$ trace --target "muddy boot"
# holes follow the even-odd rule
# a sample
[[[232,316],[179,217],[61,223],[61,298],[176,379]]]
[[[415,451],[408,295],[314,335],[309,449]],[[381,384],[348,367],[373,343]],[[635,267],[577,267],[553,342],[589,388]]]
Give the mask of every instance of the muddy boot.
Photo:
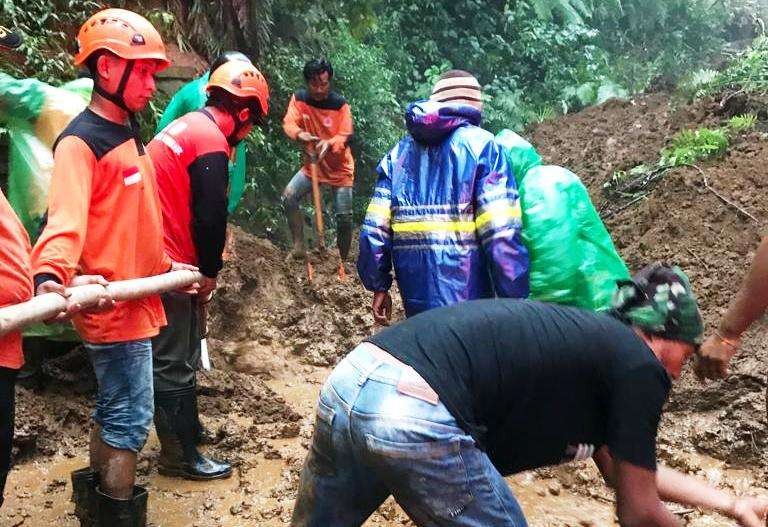
[[[161,445],[160,457],[158,461],[158,470],[160,474],[194,480],[222,479],[231,476],[232,468],[230,464],[206,457],[200,454],[195,443],[197,433],[195,406],[196,393],[192,387],[169,392],[155,392],[155,426]]]
[[[353,223],[352,214],[341,214],[337,216],[337,245],[342,262],[346,262],[350,250],[352,239]]]
[[[302,259],[306,256],[306,251],[304,243],[304,216],[298,205],[294,205],[286,201],[284,204],[286,216],[291,234],[293,244],[291,252],[289,254],[289,258],[296,259]]]
[[[74,513],[80,522],[80,527],[97,527],[97,519],[96,521],[98,502],[96,488],[98,485],[98,474],[89,467],[87,467],[71,472],[72,490],[73,488],[71,500],[75,505]]]
[[[109,527],[146,527],[147,523],[147,506],[148,496],[146,488],[136,485],[134,487],[133,498],[124,500],[114,498],[103,493],[97,487],[98,507],[98,526]]]

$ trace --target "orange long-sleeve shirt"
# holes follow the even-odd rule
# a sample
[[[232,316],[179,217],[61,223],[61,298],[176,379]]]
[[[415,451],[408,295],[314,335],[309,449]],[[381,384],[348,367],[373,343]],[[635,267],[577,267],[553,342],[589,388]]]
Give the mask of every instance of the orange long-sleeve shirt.
[[[169,270],[171,262],[164,250],[162,220],[154,171],[148,156],[139,156],[130,128],[107,120],[87,109],[70,123],[54,145],[54,167],[49,195],[47,224],[33,250],[32,263],[36,283],[50,277],[66,285],[75,274],[99,274],[112,281],[157,275]],[[73,317],[73,322],[84,341],[96,343],[122,342],[155,336],[166,323],[164,311],[158,295],[143,299],[117,303],[114,309],[101,313],[82,313]]]
[[[348,142],[353,133],[351,108],[344,98],[332,91],[325,101],[316,101],[310,98],[306,90],[302,88],[292,96],[283,120],[283,130],[290,139],[296,140],[299,132],[306,131],[330,143],[330,149],[318,166],[318,182],[342,187],[352,186],[354,177],[354,160]],[[308,177],[312,174],[307,156],[302,170]]]
[[[31,248],[29,238],[26,231],[3,194],[0,191],[0,307],[17,304],[30,299],[32,295],[32,286],[30,256]],[[13,332],[0,338],[0,367],[18,369],[23,365],[23,357],[20,332]]]

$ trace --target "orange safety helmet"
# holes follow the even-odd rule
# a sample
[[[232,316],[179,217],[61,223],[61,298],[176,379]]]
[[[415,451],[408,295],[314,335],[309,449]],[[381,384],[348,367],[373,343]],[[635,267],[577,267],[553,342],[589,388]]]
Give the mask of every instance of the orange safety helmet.
[[[269,88],[266,80],[259,70],[250,63],[235,60],[223,64],[213,71],[206,86],[206,91],[209,92],[214,87],[218,87],[239,98],[257,98],[264,117],[268,114],[269,104]]]
[[[160,64],[158,70],[166,69],[171,63],[167,56],[161,36],[148,20],[140,15],[131,11],[117,8],[110,8],[98,12],[89,18],[80,28],[77,39],[78,45],[78,51],[74,58],[75,65],[80,66],[97,50],[107,50],[126,60],[151,59],[157,60]]]

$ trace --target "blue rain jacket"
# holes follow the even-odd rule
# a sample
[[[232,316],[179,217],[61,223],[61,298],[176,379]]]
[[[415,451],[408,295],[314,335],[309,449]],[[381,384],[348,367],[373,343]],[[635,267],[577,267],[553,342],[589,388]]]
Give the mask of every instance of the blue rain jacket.
[[[528,255],[521,238],[521,211],[515,179],[501,147],[495,143],[493,135],[480,128],[481,112],[472,106],[420,101],[407,106],[406,122],[409,133],[385,156],[377,167],[378,179],[360,234],[360,253],[357,266],[362,283],[369,291],[386,291],[390,288],[394,271],[408,316],[436,307],[473,299],[492,297],[526,297],[528,293]]]

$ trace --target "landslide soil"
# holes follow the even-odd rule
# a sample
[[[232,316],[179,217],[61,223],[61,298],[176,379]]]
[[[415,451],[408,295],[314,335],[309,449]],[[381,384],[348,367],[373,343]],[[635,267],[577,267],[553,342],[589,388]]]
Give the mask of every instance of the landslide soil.
[[[140,458],[139,480],[150,487],[150,523],[158,527],[268,525],[285,525],[290,517],[300,469],[311,436],[315,397],[330,368],[362,338],[377,330],[368,309],[370,300],[349,264],[347,281],[339,281],[335,253],[313,254],[314,280],[308,283],[305,262],[286,262],[284,251],[235,227],[220,288],[212,306],[209,341],[214,369],[200,374],[199,392],[202,420],[216,438],[205,452],[231,460],[238,467],[233,479],[212,483],[181,482],[157,475],[158,440],[152,435]],[[760,131],[739,135],[725,157],[701,165],[711,187],[759,220],[753,221],[705,189],[701,173],[689,167],[668,172],[645,199],[605,220],[622,255],[633,270],[655,260],[678,263],[689,273],[709,324],[713,324],[736,290],[757,245],[768,209],[764,168],[768,162],[768,142]],[[765,397],[766,324],[760,323],[750,334],[728,380],[700,385],[689,370],[677,384],[660,431],[659,455],[664,462],[741,493],[763,492],[768,472]],[[76,352],[52,369],[43,392],[18,388],[16,448],[18,462],[9,478],[6,504],[0,511],[0,525],[77,525],[69,500],[69,472],[85,464],[93,381],[86,359]],[[666,94],[647,94],[625,102],[615,101],[535,126],[526,133],[548,163],[565,166],[581,176],[598,208],[604,204],[603,186],[616,170],[627,170],[641,163],[654,164],[671,135],[684,128],[716,124],[730,116],[708,101],[673,109]],[[613,497],[589,464],[559,467],[518,475],[509,480],[533,526],[614,526]],[[392,501],[387,501],[366,525],[412,525]],[[730,525],[724,518],[678,507],[674,509],[687,526]],[[398,303],[395,318],[403,317]]]

